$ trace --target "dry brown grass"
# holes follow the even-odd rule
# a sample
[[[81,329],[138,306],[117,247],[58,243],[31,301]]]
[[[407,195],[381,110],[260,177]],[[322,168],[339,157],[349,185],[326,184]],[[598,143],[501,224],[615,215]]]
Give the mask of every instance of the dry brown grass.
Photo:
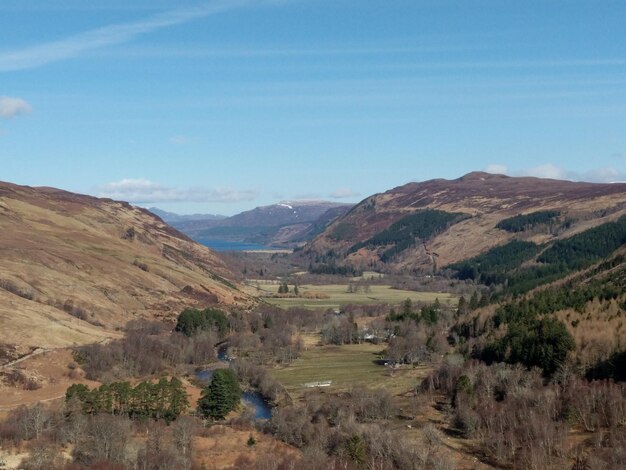
[[[13,366],[39,382],[42,387],[36,390],[25,390],[21,387],[12,387],[0,382],[0,413],[21,405],[33,405],[38,402],[51,402],[64,397],[66,389],[73,383],[83,383],[91,387],[100,386],[99,382],[87,380],[79,369],[71,369],[67,366],[74,361],[70,349],[58,349],[44,352],[33,356]]]
[[[9,289],[0,288],[0,327],[4,341],[21,346],[59,347],[98,341],[129,320],[139,317],[171,318],[185,307],[198,305],[210,298],[225,304],[248,304],[251,298],[218,279],[234,277],[220,258],[208,249],[189,240],[143,210],[121,203],[47,189],[35,189],[1,183],[0,188],[0,255],[3,261],[0,267],[0,285]]]
[[[269,436],[255,431],[234,429],[228,426],[216,425],[205,431],[204,436],[195,438],[193,444],[193,463],[199,467],[204,465],[208,470],[234,468],[237,460],[241,458],[247,458],[254,462],[269,457],[274,462],[280,461],[282,458],[290,456],[296,457],[300,455],[300,451]],[[257,442],[254,446],[248,446],[247,441],[251,434]]]

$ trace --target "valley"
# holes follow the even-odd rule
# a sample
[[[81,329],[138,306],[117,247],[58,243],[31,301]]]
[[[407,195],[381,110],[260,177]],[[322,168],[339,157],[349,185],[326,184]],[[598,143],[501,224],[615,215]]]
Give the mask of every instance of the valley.
[[[555,469],[596,462],[617,466],[624,455],[623,429],[626,424],[626,390],[623,380],[626,231],[623,217],[626,185],[587,185],[585,200],[574,197],[582,186],[545,180],[542,193],[528,192],[528,179],[506,181],[509,190],[477,205],[467,202],[480,185],[500,185],[502,179],[473,174],[455,181],[423,183],[457,195],[434,208],[415,207],[413,194],[405,206],[379,212],[379,194],[363,201],[306,244],[291,250],[217,253],[191,240],[148,212],[126,204],[53,190],[4,185],[1,200],[4,250],[0,304],[3,335],[0,377],[0,447],[4,461],[62,468],[69,465],[93,466],[100,462],[127,468],[140,462],[167,462],[168,468],[340,468],[486,469],[519,467]],[[98,428],[125,437],[104,452],[95,444]],[[271,412],[258,414],[241,400],[242,392],[262,399]],[[363,235],[343,230],[366,210]],[[543,200],[550,184],[564,191],[558,204]],[[460,233],[472,247],[457,253]],[[198,372],[211,370],[208,382]]]
[[[0,470],[626,470],[626,28],[626,1],[516,1],[115,0],[1,0],[0,15]]]

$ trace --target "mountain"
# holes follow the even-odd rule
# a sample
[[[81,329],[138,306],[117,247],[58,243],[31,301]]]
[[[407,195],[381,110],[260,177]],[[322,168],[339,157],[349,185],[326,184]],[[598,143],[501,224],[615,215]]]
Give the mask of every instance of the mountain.
[[[206,220],[221,220],[226,218],[226,216],[213,214],[200,214],[180,215],[175,213],[164,211],[160,209],[155,207],[148,208],[148,210],[159,217],[164,221],[169,224],[187,221]]]
[[[454,180],[437,179],[418,183],[410,183],[367,198],[343,216],[337,219],[301,251],[315,266],[348,265],[356,267],[375,267],[393,270],[429,269],[443,267],[478,255],[498,246],[505,245],[513,240],[521,240],[541,246],[617,219],[626,213],[626,184],[601,184],[522,177],[512,177],[475,172]]]
[[[280,203],[271,205],[258,207],[221,220],[193,220],[177,222],[173,222],[173,226],[197,240],[208,239],[218,239],[278,246],[289,246],[309,239],[323,230],[329,222],[348,211],[353,206],[349,204],[341,204],[324,201],[285,201]]]
[[[58,347],[96,341],[116,334],[115,329],[124,325],[127,321],[144,317],[173,319],[184,307],[214,304],[244,304],[251,301],[237,289],[235,277],[219,256],[180,233],[146,210],[121,202],[76,194],[52,188],[35,188],[0,182],[0,316],[1,342],[24,347]]]

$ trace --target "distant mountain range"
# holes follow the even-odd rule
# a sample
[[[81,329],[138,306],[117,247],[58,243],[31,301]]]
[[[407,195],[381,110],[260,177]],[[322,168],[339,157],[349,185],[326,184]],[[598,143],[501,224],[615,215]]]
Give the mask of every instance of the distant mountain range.
[[[228,217],[211,215],[205,218],[200,215],[184,216],[165,212],[155,208],[149,209],[177,229],[196,240],[209,239],[216,239],[273,246],[289,247],[304,243],[325,230],[329,223],[347,212],[354,205],[322,201],[284,201],[273,205],[263,206]]]
[[[227,218],[227,216],[214,214],[200,214],[180,215],[175,213],[169,212],[159,209],[155,207],[148,208],[148,210],[159,217],[168,224],[177,223],[188,221],[207,220],[221,220]]]

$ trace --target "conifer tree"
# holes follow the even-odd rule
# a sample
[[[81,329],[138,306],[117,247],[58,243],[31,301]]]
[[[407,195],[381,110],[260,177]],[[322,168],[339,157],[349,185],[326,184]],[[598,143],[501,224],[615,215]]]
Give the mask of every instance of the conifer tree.
[[[223,420],[228,413],[236,408],[240,401],[241,391],[236,377],[233,371],[229,369],[219,369],[214,372],[212,379],[209,385],[203,389],[202,394],[198,402],[198,411],[203,417],[215,420]]]

